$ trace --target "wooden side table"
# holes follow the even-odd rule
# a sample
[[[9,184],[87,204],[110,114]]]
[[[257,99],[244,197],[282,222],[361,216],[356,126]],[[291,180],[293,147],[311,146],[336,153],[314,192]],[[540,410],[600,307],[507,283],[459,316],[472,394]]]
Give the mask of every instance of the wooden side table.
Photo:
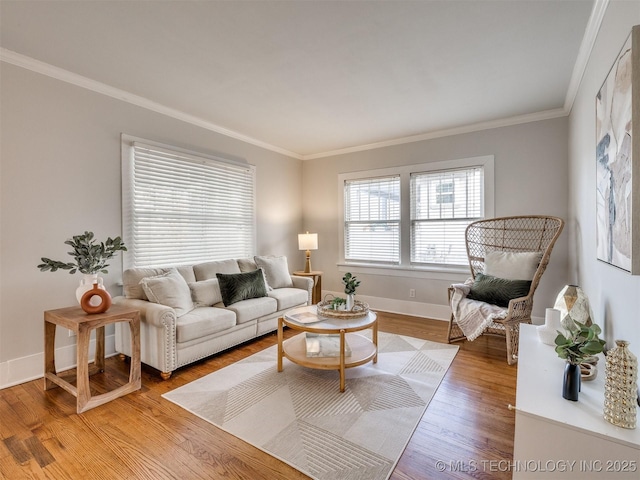
[[[59,386],[77,398],[77,413],[81,413],[119,397],[137,390],[141,388],[140,329],[140,314],[138,310],[117,305],[113,305],[106,313],[88,315],[78,306],[46,311],[44,313],[44,389],[47,390]],[[103,371],[105,363],[105,325],[118,322],[128,322],[131,332],[131,358],[129,379],[128,383],[114,390],[91,397],[89,378],[90,374],[88,362],[91,329],[96,329],[96,345],[94,370]],[[57,325],[69,329],[77,334],[77,388],[56,373],[55,362],[55,334]]]
[[[312,277],[314,282],[312,293],[312,304],[316,304],[320,302],[322,294],[321,288],[321,282],[323,271],[313,271],[306,273],[303,271],[294,271],[293,275],[297,276],[301,276]]]

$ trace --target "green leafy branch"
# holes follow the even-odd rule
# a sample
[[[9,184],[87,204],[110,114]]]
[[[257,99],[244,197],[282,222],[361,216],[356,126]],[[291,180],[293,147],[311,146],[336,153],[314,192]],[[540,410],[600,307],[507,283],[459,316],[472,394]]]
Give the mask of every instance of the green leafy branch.
[[[563,333],[559,332],[555,340],[555,350],[559,357],[573,364],[580,364],[587,358],[602,352],[606,342],[598,337],[601,333],[601,329],[596,323],[589,326],[574,320],[576,328],[568,331],[566,337]]]
[[[342,281],[345,286],[344,292],[348,295],[356,293],[356,288],[362,283],[354,276],[349,272],[348,272],[343,276]]]
[[[41,259],[42,263],[37,266],[42,271],[49,271],[54,272],[58,270],[69,270],[70,275],[79,271],[84,274],[107,273],[108,261],[119,251],[128,251],[121,239],[121,237],[109,238],[104,242],[96,243],[93,232],[86,231],[81,235],[77,235],[66,241],[64,243],[71,246],[73,250],[67,253],[74,258],[75,262],[63,262],[43,257]]]

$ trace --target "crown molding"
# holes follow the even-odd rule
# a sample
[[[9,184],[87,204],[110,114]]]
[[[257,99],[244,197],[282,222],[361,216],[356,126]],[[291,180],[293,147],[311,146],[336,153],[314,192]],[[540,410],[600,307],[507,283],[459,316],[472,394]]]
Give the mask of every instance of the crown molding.
[[[563,108],[554,109],[435,131],[378,142],[311,154],[301,154],[267,143],[207,121],[203,119],[163,105],[146,98],[136,95],[18,53],[0,47],[0,61],[8,63],[135,105],[256,146],[300,160],[309,160],[358,152],[456,135],[556,118],[569,115],[585,71],[592,50],[609,2],[609,0],[595,0],[574,67]]]
[[[12,64],[101,94],[174,118],[217,133],[226,136],[281,154],[298,159],[302,159],[301,155],[225,128],[179,110],[168,107],[148,99],[77,74],[4,48],[0,48],[0,61]]]
[[[561,108],[549,110],[478,123],[415,135],[378,142],[320,153],[301,156],[303,160],[308,160],[357,152],[421,141],[461,134],[471,133],[484,130],[504,127],[567,116],[568,112]]]
[[[576,60],[565,99],[564,108],[568,115],[571,111],[581,83],[599,31],[606,11],[609,4],[609,0],[595,0],[591,13]]]

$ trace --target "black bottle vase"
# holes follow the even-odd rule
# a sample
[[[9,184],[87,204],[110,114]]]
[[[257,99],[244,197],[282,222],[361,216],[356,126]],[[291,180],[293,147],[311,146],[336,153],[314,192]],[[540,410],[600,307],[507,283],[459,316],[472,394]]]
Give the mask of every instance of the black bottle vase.
[[[580,365],[567,362],[564,369],[563,388],[563,398],[572,401],[578,401],[579,393],[581,385],[581,374]]]

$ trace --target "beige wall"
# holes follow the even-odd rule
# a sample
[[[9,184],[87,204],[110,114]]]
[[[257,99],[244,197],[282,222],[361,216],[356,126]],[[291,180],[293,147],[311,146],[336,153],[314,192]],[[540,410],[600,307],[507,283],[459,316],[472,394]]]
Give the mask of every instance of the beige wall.
[[[297,234],[300,230],[302,162],[212,132],[3,62],[1,70],[0,96],[2,131],[0,158],[1,163],[0,300],[0,381],[17,377],[15,369],[41,355],[43,348],[43,310],[73,305],[79,276],[60,271],[42,273],[36,267],[42,256],[64,260],[68,247],[62,243],[72,235],[91,229],[100,239],[121,234],[121,211],[120,134],[124,133],[225,157],[243,159],[257,167],[257,253],[286,254],[291,260],[291,269],[303,267],[303,259],[297,249]],[[112,294],[120,293],[121,260],[119,255],[110,268],[104,282]],[[68,338],[66,330],[56,338],[58,348],[75,342],[75,338]]]
[[[303,224],[304,228],[319,233],[319,250],[313,253],[313,268],[324,271],[323,289],[341,293],[341,274],[338,270],[338,232],[341,210],[338,200],[338,173],[457,159],[486,155],[495,155],[495,215],[500,216],[524,214],[552,214],[566,219],[568,206],[567,139],[567,117],[407,144],[343,155],[306,161],[303,168]],[[435,307],[447,304],[446,291],[449,284],[464,277],[440,274],[415,277],[394,277],[361,273],[356,276],[363,282],[357,291],[359,295],[376,297],[396,311],[422,313],[426,316],[448,315],[447,310]],[[553,305],[557,293],[567,280],[567,233],[560,238],[554,250],[549,267],[536,294],[534,316],[543,317],[545,308]],[[408,299],[409,288],[416,289],[416,299]]]
[[[633,26],[640,23],[640,3],[614,1],[609,4],[569,119],[570,222],[570,281],[581,285],[589,297],[597,323],[604,328],[608,346],[613,346],[616,338],[630,340],[630,350],[640,357],[640,276],[634,276],[596,260],[595,230],[596,183],[595,136],[595,97]],[[640,224],[633,227],[640,228]]]

